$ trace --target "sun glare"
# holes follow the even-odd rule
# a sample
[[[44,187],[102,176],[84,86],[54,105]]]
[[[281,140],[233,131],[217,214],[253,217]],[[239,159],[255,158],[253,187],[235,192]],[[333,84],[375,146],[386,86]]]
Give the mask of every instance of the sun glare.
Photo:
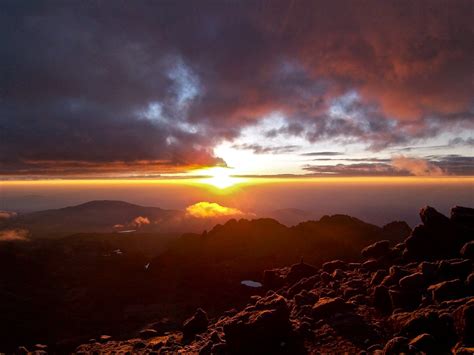
[[[242,181],[243,179],[231,176],[231,169],[227,168],[219,167],[214,167],[216,168],[211,168],[204,171],[204,174],[210,176],[210,177],[202,179],[202,182],[212,185],[220,189],[224,189],[232,186]]]

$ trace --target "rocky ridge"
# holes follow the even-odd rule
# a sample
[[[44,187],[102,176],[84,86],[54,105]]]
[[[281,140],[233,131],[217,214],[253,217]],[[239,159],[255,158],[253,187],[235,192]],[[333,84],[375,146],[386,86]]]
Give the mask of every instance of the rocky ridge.
[[[227,311],[218,318],[209,320],[201,308],[183,324],[183,332],[145,331],[135,339],[116,341],[105,337],[77,347],[76,352],[83,353],[120,351],[137,353],[256,354],[266,353],[279,354],[331,353],[416,354],[424,353],[450,354],[474,354],[474,208],[454,207],[449,218],[428,206],[420,211],[421,223],[403,243],[392,246],[389,241],[379,241],[362,249],[362,262],[354,263],[337,260],[325,262],[320,269],[302,262],[285,268],[264,271],[264,285],[268,290],[264,296],[252,296],[244,309]]]

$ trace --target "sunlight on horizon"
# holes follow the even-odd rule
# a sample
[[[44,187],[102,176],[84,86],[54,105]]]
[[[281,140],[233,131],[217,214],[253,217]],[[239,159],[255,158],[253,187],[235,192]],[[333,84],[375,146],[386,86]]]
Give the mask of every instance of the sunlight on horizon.
[[[247,179],[235,177],[231,175],[231,169],[222,167],[215,167],[203,170],[202,169],[202,173],[211,177],[201,179],[201,182],[211,185],[220,189],[225,189],[232,186],[245,181]]]

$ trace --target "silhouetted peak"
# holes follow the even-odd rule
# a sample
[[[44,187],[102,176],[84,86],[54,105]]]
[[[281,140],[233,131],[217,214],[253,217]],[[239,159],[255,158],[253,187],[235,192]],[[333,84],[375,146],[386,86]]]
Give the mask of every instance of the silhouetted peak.
[[[339,224],[337,225],[346,224],[356,224],[365,223],[358,219],[357,218],[342,214],[337,214],[333,215],[326,215],[322,217],[319,221],[320,223],[329,224]]]
[[[123,201],[117,200],[94,200],[79,205],[66,207],[68,209],[96,209],[103,208],[101,209],[122,208],[139,208],[143,207],[141,206]]]

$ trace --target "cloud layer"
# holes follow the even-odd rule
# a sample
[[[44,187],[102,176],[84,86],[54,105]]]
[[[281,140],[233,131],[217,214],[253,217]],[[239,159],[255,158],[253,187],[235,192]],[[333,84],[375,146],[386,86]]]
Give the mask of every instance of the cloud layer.
[[[226,207],[214,202],[198,202],[198,203],[191,205],[186,208],[186,212],[188,216],[199,218],[209,218],[224,217],[235,216],[235,217],[244,215],[244,213],[236,208]]]
[[[473,130],[474,93],[474,33],[472,1],[311,1],[216,2],[203,0],[199,5],[187,1],[127,2],[71,2],[43,1],[30,2],[4,1],[0,13],[0,88],[0,128],[2,135],[0,154],[0,173],[15,175],[145,174],[181,171],[226,163],[213,154],[213,147],[223,141],[235,139],[244,128],[256,124],[272,113],[279,112],[285,119],[283,126],[267,131],[268,137],[301,137],[312,143],[327,140],[341,143],[360,142],[372,150],[381,150],[393,144],[406,144],[450,130]],[[266,147],[246,146],[256,152],[265,152]],[[290,141],[284,151],[292,151],[294,147]]]

